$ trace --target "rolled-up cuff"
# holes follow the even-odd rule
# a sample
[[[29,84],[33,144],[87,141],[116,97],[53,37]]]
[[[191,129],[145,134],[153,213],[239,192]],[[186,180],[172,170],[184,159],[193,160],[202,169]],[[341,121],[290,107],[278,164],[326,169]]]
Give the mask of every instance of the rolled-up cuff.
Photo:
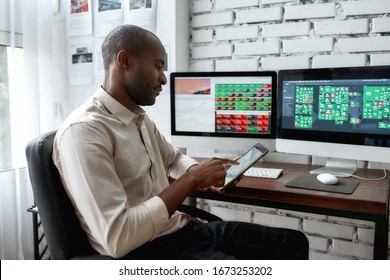
[[[150,199],[146,200],[143,204],[148,210],[149,213],[153,223],[154,229],[153,233],[152,240],[161,233],[161,231],[166,225],[169,219],[169,214],[165,204],[159,196],[155,196]]]
[[[173,178],[177,179],[183,175],[191,166],[198,164],[198,162],[190,157],[187,156],[182,154],[179,154],[177,158],[170,168],[169,171],[169,175]]]

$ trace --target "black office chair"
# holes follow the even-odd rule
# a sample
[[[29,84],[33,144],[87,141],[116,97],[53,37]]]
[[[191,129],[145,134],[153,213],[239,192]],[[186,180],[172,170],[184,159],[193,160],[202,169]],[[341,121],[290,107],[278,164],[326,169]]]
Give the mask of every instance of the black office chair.
[[[60,179],[58,171],[52,160],[53,143],[56,131],[52,131],[44,134],[32,140],[27,144],[26,151],[27,163],[35,201],[41,221],[50,254],[51,259],[112,259],[109,257],[98,254],[90,245],[85,232],[81,227],[78,219],[75,214],[73,206],[65,191]],[[186,205],[183,205],[179,210],[208,221],[221,220],[220,218],[210,213],[197,208]]]

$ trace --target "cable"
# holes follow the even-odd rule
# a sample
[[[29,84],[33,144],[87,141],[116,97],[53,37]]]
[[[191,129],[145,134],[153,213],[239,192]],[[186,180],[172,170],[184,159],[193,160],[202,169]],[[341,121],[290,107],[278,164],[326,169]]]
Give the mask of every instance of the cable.
[[[352,177],[363,180],[372,181],[377,181],[385,179],[387,176],[387,172],[385,168],[384,168],[382,163],[379,163],[382,168],[383,172],[384,172],[384,176],[379,178],[368,178],[362,177],[355,175],[346,174],[346,175],[350,175],[350,177]]]

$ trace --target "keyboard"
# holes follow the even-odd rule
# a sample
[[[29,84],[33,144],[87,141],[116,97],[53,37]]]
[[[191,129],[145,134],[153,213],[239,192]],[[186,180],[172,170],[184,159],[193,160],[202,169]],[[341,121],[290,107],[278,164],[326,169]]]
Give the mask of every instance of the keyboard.
[[[266,168],[254,167],[250,167],[244,174],[245,176],[252,177],[264,178],[277,179],[280,175],[282,173],[283,169],[273,168]]]

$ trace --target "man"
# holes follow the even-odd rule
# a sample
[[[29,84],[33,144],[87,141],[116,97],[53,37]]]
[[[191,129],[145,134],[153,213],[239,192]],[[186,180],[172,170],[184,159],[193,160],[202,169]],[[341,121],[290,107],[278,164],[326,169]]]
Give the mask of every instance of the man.
[[[86,232],[92,247],[100,254],[118,258],[159,259],[192,259],[257,258],[274,259],[307,258],[308,244],[306,237],[300,232],[290,230],[266,228],[258,225],[232,222],[219,222],[203,223],[175,210],[193,190],[216,191],[224,182],[226,165],[237,164],[229,159],[213,158],[199,164],[192,159],[180,153],[167,142],[140,106],[153,105],[162,88],[167,82],[163,69],[165,64],[165,51],[159,39],[152,33],[136,26],[124,25],[113,30],[104,40],[102,49],[105,77],[102,85],[88,101],[73,112],[58,131],[54,144],[53,159],[59,171],[66,190],[74,206],[82,227]],[[177,179],[169,184],[168,176]]]

